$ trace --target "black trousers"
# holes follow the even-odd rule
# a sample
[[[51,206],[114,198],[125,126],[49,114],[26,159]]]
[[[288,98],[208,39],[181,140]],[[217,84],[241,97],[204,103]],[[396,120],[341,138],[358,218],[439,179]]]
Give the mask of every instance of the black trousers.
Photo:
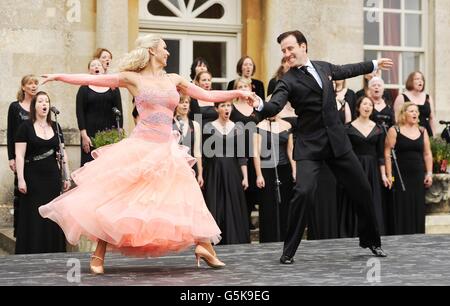
[[[340,157],[332,157],[322,160],[305,160],[297,161],[297,179],[293,197],[290,204],[287,235],[284,245],[283,254],[292,258],[295,254],[303,236],[305,228],[307,224],[308,210],[314,202],[314,198],[317,187],[317,181],[319,172],[324,162],[327,163],[331,170],[334,174],[338,182],[342,184],[349,197],[355,202],[358,219],[358,229],[360,240],[360,246],[364,248],[371,246],[381,246],[381,242],[375,216],[371,187],[359,161],[353,151],[351,151]]]

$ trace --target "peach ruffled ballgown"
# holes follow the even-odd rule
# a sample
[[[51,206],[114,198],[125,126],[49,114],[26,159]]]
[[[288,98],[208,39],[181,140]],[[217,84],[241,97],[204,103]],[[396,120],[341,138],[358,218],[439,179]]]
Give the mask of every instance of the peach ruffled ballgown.
[[[157,257],[168,253],[184,250],[199,241],[219,242],[221,232],[206,205],[192,169],[195,161],[188,153],[188,148],[179,146],[176,137],[172,131],[173,112],[179,101],[179,94],[175,88],[167,90],[144,89],[135,100],[141,119],[130,137],[116,144],[100,148],[92,153],[94,160],[72,174],[73,179],[77,187],[57,198],[39,209],[41,215],[58,223],[63,230],[69,243],[76,245],[82,235],[93,241],[104,240],[114,249],[128,255]]]

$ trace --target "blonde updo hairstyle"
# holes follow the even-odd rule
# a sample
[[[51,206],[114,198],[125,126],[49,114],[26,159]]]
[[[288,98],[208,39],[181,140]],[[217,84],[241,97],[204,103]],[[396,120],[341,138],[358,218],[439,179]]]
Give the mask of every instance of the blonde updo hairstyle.
[[[152,34],[147,35],[137,39],[135,44],[137,48],[132,51],[124,56],[119,65],[119,70],[122,72],[139,72],[143,70],[149,63],[151,59],[150,51],[147,49],[152,48],[156,49],[162,38],[158,35]]]

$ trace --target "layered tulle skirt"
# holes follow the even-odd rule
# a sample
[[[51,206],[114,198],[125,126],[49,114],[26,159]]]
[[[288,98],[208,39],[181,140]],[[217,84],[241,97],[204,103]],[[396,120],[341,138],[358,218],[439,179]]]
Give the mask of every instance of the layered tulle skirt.
[[[195,161],[187,152],[187,148],[178,145],[175,140],[163,143],[154,143],[136,138],[128,138],[119,143],[101,148],[93,152],[94,160],[72,174],[73,179],[77,187],[57,198],[39,209],[41,215],[58,223],[63,230],[69,243],[76,245],[82,235],[93,241],[106,241],[112,249],[129,255],[154,257],[183,250],[198,242],[207,242],[218,243],[220,239],[220,230],[205,204],[202,194],[191,168]]]

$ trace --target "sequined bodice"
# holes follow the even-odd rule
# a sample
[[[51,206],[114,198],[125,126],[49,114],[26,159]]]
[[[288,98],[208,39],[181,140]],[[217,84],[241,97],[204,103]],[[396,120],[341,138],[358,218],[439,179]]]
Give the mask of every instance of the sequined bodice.
[[[133,132],[131,136],[151,141],[163,142],[171,140],[172,130],[172,123],[174,111],[178,104],[180,97],[178,92],[175,87],[172,89],[150,89],[148,88],[141,91],[139,95],[135,97],[135,104],[140,116],[140,120]]]

